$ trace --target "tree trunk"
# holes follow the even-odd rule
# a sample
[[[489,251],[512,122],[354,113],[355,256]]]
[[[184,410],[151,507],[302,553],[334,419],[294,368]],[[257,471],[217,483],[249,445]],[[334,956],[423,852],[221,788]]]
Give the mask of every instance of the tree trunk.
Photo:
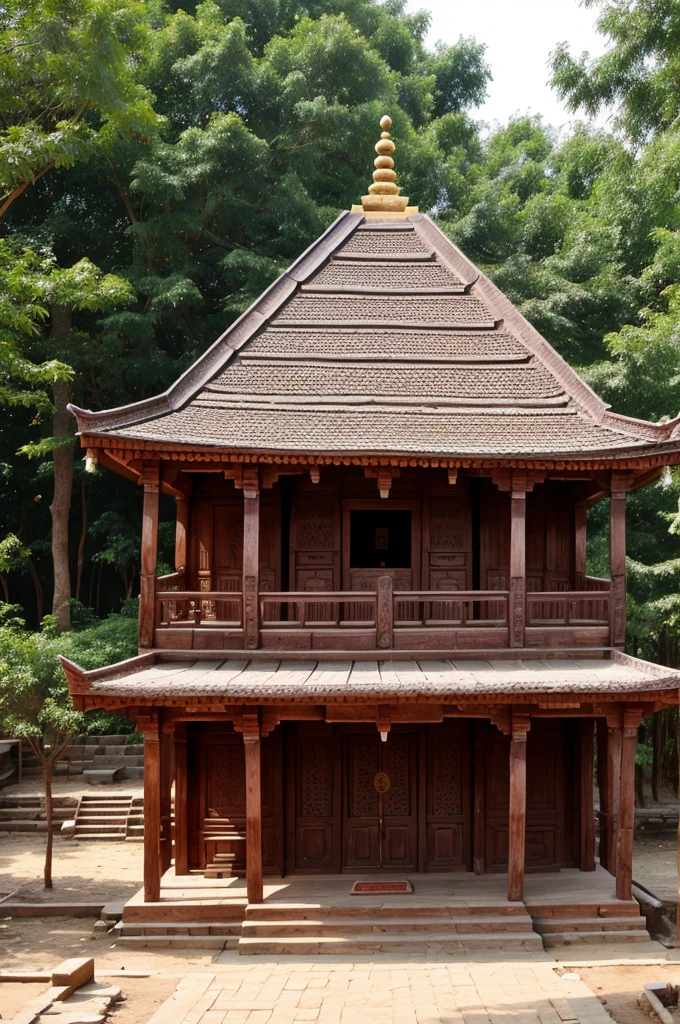
[[[661,711],[653,715],[652,723],[653,760],[651,781],[652,797],[654,802],[658,803],[663,780],[663,755],[662,722]]]
[[[4,573],[0,573],[0,585],[2,588],[3,598],[6,603],[9,603],[9,593],[7,577]]]
[[[46,821],[47,829],[44,874],[44,885],[45,889],[53,889],[52,875],[53,831],[52,788],[53,761],[51,754],[45,758],[44,765],[45,794],[46,802]]]
[[[55,448],[53,455],[54,483],[53,499],[50,509],[52,520],[52,552],[54,575],[53,613],[57,618],[60,631],[70,630],[70,609],[71,587],[69,557],[69,518],[74,468],[74,444],[72,440]],[[54,415],[53,436],[64,440],[72,437],[72,420],[67,408],[70,397],[70,385],[66,382],[58,382],[53,385]],[[71,329],[71,308],[62,306],[52,306],[51,311],[51,338],[57,342],[63,342]]]
[[[29,559],[29,570],[34,586],[36,598],[37,615],[38,621],[41,621],[43,616],[43,588],[32,559]]]
[[[80,601],[80,595],[83,567],[83,561],[84,547],[86,538],[88,521],[88,509],[85,482],[84,477],[81,482],[81,531],[78,548],[76,581],[75,594],[76,599]]]

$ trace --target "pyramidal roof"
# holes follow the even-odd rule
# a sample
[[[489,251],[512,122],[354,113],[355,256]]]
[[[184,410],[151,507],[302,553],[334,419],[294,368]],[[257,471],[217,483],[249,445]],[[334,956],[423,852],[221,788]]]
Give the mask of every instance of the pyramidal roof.
[[[152,447],[155,451],[206,448],[243,456],[286,454],[348,456],[366,455],[454,459],[567,458],[610,461],[680,451],[680,418],[660,425],[615,415],[485,275],[430,220],[389,189],[393,182],[377,180],[378,194],[364,197],[364,205],[342,215],[165,393],[151,399],[100,413],[73,408],[84,443],[96,447]]]

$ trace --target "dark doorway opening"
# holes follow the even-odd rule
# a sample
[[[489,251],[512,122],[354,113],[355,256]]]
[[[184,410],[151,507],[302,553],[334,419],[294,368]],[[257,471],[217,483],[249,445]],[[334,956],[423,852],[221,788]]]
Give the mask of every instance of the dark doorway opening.
[[[412,514],[410,510],[352,510],[350,514],[350,564],[353,569],[381,569],[411,568],[412,532],[411,524]]]

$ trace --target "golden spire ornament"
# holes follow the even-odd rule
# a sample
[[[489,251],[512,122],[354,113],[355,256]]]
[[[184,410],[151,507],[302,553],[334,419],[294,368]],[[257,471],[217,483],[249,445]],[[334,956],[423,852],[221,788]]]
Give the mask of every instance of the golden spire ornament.
[[[352,212],[364,212],[368,219],[400,219],[418,213],[418,207],[408,207],[408,198],[400,195],[401,188],[396,184],[393,154],[396,148],[389,131],[392,125],[392,119],[386,115],[381,118],[380,125],[382,130],[380,138],[374,147],[377,155],[374,161],[373,184],[369,185],[368,195],[363,195],[361,205],[352,206]]]

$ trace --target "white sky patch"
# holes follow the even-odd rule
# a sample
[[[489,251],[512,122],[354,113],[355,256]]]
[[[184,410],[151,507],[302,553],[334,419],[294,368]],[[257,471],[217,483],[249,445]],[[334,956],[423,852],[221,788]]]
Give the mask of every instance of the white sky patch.
[[[558,43],[566,40],[573,56],[579,56],[583,50],[597,57],[606,50],[606,40],[596,32],[595,23],[599,8],[582,8],[576,0],[435,0],[409,0],[408,11],[424,9],[431,13],[432,19],[427,41],[431,47],[439,38],[448,44],[456,43],[460,35],[473,37],[487,46],[486,59],[491,67],[493,79],[488,88],[488,98],[483,106],[470,112],[475,119],[504,124],[514,115],[541,114],[545,123],[556,128],[567,128],[573,120],[585,120],[584,113],[570,114],[549,85],[549,55]],[[604,127],[611,115],[601,113],[596,122]]]

